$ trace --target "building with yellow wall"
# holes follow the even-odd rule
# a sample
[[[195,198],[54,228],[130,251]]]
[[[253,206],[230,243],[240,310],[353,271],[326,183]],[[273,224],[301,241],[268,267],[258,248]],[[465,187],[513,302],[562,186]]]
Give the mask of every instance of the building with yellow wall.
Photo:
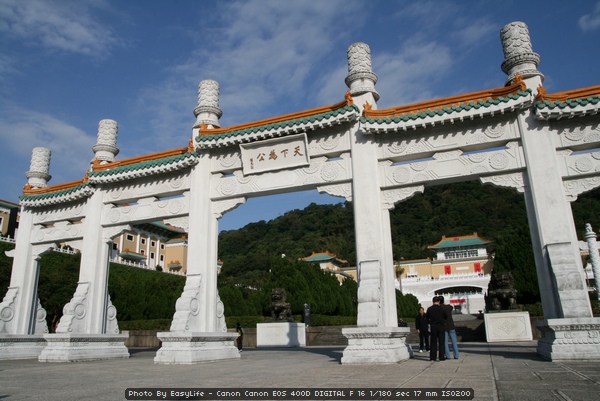
[[[422,306],[426,308],[431,305],[433,296],[438,295],[444,295],[446,302],[454,306],[456,312],[468,314],[478,313],[484,310],[485,306],[484,296],[488,288],[494,263],[493,258],[486,250],[491,241],[483,239],[476,232],[471,235],[449,237],[443,236],[438,243],[427,247],[435,253],[435,259],[402,260],[396,263],[396,288],[401,290],[405,294],[412,294],[417,298]]]

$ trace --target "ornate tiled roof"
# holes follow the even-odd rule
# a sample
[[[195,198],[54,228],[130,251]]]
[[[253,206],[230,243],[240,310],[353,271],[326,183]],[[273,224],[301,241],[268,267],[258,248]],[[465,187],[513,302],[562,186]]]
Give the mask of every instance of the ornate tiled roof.
[[[177,170],[188,167],[197,163],[197,153],[192,151],[187,147],[147,155],[113,162],[105,164],[97,164],[93,165],[92,170],[89,174],[89,182],[94,183],[103,183],[120,181],[133,178],[137,178]]]
[[[1,200],[0,201],[0,208],[4,208],[8,209],[19,208],[20,206],[20,205],[9,201]]]
[[[346,260],[338,259],[334,253],[333,255],[330,251],[326,251],[324,252],[313,252],[310,256],[302,258],[300,258],[301,261],[312,262],[336,261],[339,263],[344,264],[348,262]]]
[[[538,94],[534,103],[536,116],[539,119],[547,120],[552,119],[571,118],[577,116],[590,115],[597,114],[600,110],[600,85],[551,94],[548,94],[543,87],[538,88]]]
[[[84,180],[80,180],[67,183],[40,188],[30,189],[25,189],[23,195],[20,197],[22,205],[30,207],[38,207],[68,202],[84,198],[89,196],[95,191],[89,183]]]
[[[208,148],[226,146],[268,138],[282,136],[292,133],[304,132],[315,129],[339,124],[357,119],[359,115],[359,108],[352,104],[352,99],[348,93],[346,99],[342,102],[332,105],[280,116],[225,128],[213,128],[201,127],[199,136],[195,138],[198,148]]]
[[[510,86],[476,92],[397,107],[379,110],[371,110],[367,105],[360,120],[366,132],[378,133],[419,128],[439,124],[450,123],[487,115],[501,114],[530,106],[533,100],[531,89],[526,89],[522,80],[516,80],[517,82]]]
[[[422,263],[431,263],[431,258],[425,258],[423,259],[417,259],[405,260],[395,261],[395,265],[415,264]]]
[[[147,259],[146,258],[146,256],[129,250],[130,249],[124,249],[123,251],[118,254],[118,256],[124,259],[141,260]]]
[[[479,237],[476,232],[471,235],[459,236],[448,238],[445,236],[442,237],[441,241],[433,245],[427,247],[430,249],[436,250],[439,249],[443,249],[461,247],[465,247],[485,245],[491,242]]]
[[[189,147],[181,148],[103,164],[96,160],[92,165],[92,170],[87,173],[85,179],[41,188],[31,188],[27,185],[21,197],[21,204],[30,207],[40,207],[72,201],[90,196],[94,191],[94,184],[98,184],[119,181],[177,170],[190,166],[197,163],[197,154]]]

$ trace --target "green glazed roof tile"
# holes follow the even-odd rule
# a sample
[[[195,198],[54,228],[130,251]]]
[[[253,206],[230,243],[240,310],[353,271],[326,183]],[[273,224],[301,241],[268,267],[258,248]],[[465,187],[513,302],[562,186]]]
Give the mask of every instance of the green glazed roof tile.
[[[274,129],[285,127],[291,127],[307,123],[311,123],[317,121],[321,121],[328,118],[344,114],[351,111],[360,111],[356,105],[347,106],[347,105],[338,109],[301,118],[292,118],[294,119],[279,122],[266,124],[234,131],[230,131],[226,133],[213,135],[199,136],[194,139],[198,142],[202,142],[220,139],[221,138],[238,136],[268,131]]]
[[[28,195],[23,195],[19,197],[23,201],[38,201],[57,197],[71,194],[88,187],[92,188],[90,184],[86,182],[70,188],[47,193]]]
[[[446,105],[423,111],[419,110],[419,111],[386,117],[361,117],[360,121],[364,123],[368,122],[380,124],[412,120],[438,115],[451,114],[459,111],[466,110],[485,108],[519,98],[528,96],[532,93],[530,89],[520,90],[517,93],[506,96],[493,99],[484,99],[462,103],[458,105]]]
[[[187,158],[193,156],[197,156],[197,152],[191,152],[178,155],[170,156],[158,159],[156,159],[135,163],[120,166],[110,169],[92,172],[88,173],[90,177],[98,177],[114,175],[127,172],[141,170],[149,168],[171,164]]]

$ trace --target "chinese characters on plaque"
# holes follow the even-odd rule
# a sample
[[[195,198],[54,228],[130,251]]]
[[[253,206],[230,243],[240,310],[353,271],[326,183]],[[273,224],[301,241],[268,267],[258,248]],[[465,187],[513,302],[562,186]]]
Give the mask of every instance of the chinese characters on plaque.
[[[245,175],[310,165],[306,134],[299,134],[253,143],[240,145],[243,167],[243,171]]]

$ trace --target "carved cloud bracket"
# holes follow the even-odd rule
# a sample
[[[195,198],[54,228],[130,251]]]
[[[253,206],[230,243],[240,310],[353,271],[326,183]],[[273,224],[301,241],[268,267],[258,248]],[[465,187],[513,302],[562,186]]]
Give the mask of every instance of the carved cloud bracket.
[[[340,183],[342,184],[337,184],[318,186],[317,189],[319,193],[325,193],[329,195],[338,197],[342,197],[346,199],[346,201],[352,201],[352,187],[351,183]]]
[[[587,177],[571,180],[564,180],[563,183],[566,199],[571,202],[575,201],[579,195],[592,190],[596,188],[600,187],[600,177]]]
[[[246,203],[246,197],[238,197],[222,200],[212,202],[212,212],[218,220],[220,218],[227,212],[234,209],[240,205]]]
[[[524,193],[525,189],[524,178],[523,172],[516,172],[514,173],[480,177],[480,181],[484,184],[488,183],[500,187],[511,188],[515,189],[518,193]]]
[[[398,203],[408,199],[415,195],[417,193],[424,193],[424,185],[415,186],[400,188],[382,190],[382,204],[383,208],[390,210],[394,209],[395,205]]]

